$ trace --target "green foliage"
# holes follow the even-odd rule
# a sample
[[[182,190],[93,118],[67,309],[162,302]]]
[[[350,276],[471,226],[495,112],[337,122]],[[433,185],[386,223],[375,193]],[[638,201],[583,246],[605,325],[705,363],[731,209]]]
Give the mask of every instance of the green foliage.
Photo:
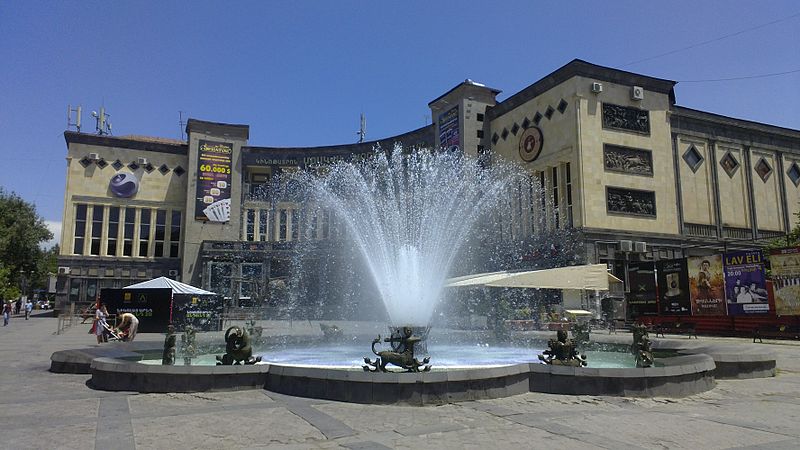
[[[764,248],[768,250],[787,247],[792,247],[800,245],[800,212],[795,213],[796,222],[792,230],[785,236],[771,240]]]
[[[12,299],[19,296],[22,285],[23,277],[27,283],[28,291],[43,287],[46,282],[48,272],[55,272],[55,259],[58,249],[42,250],[39,245],[53,238],[52,233],[47,229],[43,218],[38,215],[34,205],[25,201],[15,193],[8,193],[0,187],[0,295],[5,299]]]

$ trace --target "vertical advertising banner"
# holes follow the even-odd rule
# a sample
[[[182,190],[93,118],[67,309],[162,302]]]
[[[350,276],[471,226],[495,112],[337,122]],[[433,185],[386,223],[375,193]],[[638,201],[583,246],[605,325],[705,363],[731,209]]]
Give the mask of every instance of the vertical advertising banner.
[[[628,277],[629,291],[626,295],[628,310],[633,318],[635,317],[658,314],[658,306],[655,273],[655,265],[651,262],[644,262],[636,263],[630,262],[628,268]]]
[[[676,260],[669,260],[659,261],[657,266],[658,272],[657,280],[659,295],[659,301],[661,314],[672,315],[691,315],[691,305],[689,293],[689,284],[686,259],[678,259]]]
[[[769,312],[768,295],[765,276],[763,255],[759,249],[750,251],[734,252],[724,254],[725,288],[728,315],[765,314]]]
[[[198,175],[196,193],[195,220],[217,222],[226,222],[230,221],[231,195],[231,178],[233,145],[229,143],[200,140],[198,152]]]
[[[775,295],[775,306],[777,315],[800,315],[800,247],[796,248],[788,248],[773,250],[770,253],[770,263]]]
[[[726,315],[724,270],[722,254],[699,257],[691,257],[687,259],[692,315]]]
[[[438,120],[440,144],[442,148],[450,150],[454,147],[460,147],[459,126],[459,109],[457,105],[448,111],[439,115]]]

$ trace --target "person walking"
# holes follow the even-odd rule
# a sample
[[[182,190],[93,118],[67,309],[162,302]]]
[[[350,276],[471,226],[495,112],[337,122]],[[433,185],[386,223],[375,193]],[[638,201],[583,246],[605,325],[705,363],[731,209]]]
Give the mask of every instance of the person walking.
[[[25,305],[25,320],[29,320],[33,307],[33,304],[30,299],[28,299]]]
[[[107,331],[106,333],[107,324],[106,320],[108,316],[108,312],[105,305],[101,305],[101,307],[96,311],[95,316],[95,334],[97,339],[97,343],[100,344],[107,341]]]
[[[12,305],[10,301],[6,301],[8,302],[5,302],[3,308],[3,312],[4,326],[7,326],[9,322],[12,311]]]

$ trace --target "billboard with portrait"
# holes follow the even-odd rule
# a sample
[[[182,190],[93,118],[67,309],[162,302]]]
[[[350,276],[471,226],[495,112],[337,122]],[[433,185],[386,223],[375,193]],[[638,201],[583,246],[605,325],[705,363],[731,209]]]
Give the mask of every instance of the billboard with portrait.
[[[692,315],[726,315],[725,292],[725,286],[722,255],[715,255],[687,258]]]
[[[460,147],[459,125],[459,109],[457,105],[446,112],[440,114],[438,118],[439,140],[441,148],[447,149],[458,148]]]
[[[724,253],[725,292],[728,315],[765,314],[769,312],[769,307],[764,265],[764,259],[761,250],[752,250],[748,251]]]
[[[769,257],[775,296],[775,313],[778,315],[800,315],[800,247],[794,247],[772,250]]]
[[[659,261],[657,265],[658,273],[657,279],[659,298],[659,305],[661,314],[670,315],[691,315],[691,305],[689,293],[689,284],[686,259],[677,259],[675,260],[665,260]]]

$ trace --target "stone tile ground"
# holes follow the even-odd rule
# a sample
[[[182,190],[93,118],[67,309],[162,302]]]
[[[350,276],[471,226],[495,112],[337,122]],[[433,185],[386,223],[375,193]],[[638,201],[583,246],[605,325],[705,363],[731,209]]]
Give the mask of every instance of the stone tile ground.
[[[329,449],[442,448],[473,449],[537,448],[581,449],[670,448],[702,449],[753,448],[797,449],[800,438],[800,346],[797,342],[772,341],[754,345],[745,339],[700,338],[775,351],[778,356],[778,376],[770,379],[720,380],[714,390],[682,399],[569,396],[530,393],[509,398],[426,407],[361,405],[289,397],[260,390],[225,393],[178,394],[145,394],[95,391],[87,386],[88,375],[49,374],[49,357],[56,350],[92,346],[94,337],[86,333],[88,325],[72,327],[61,335],[55,335],[56,319],[34,316],[28,321],[15,317],[9,326],[0,328],[0,421],[2,425],[0,448],[136,448],[140,449],[227,448]],[[139,338],[162,342],[162,335],[142,334]]]

